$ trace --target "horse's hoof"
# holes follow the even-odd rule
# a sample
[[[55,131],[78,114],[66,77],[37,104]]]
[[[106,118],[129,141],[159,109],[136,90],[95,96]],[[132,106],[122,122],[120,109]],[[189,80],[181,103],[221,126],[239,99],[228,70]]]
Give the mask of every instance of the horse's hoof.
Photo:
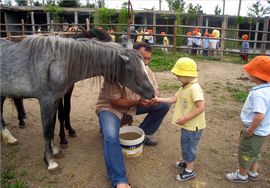
[[[61,173],[62,169],[59,167],[58,167],[55,169],[49,170],[49,173],[52,175],[59,175]]]
[[[60,145],[68,145],[68,141],[64,138],[66,137],[60,139]]]
[[[64,143],[60,143],[60,147],[63,149],[69,148],[68,147],[68,143],[62,144]]]
[[[19,142],[17,141],[11,143],[7,143],[8,146],[15,146],[19,145]]]
[[[19,119],[19,124],[20,126],[24,126],[25,124],[25,122],[22,118],[20,121]]]
[[[72,137],[77,137],[76,131],[75,130],[71,130],[69,131],[68,132],[69,136]]]
[[[53,168],[49,168],[48,166],[48,170],[51,175],[57,175],[61,173],[62,169],[63,168],[60,168],[57,164],[57,166]]]
[[[59,153],[53,155],[56,159],[60,159],[64,158],[64,154],[61,150]]]
[[[24,129],[25,127],[25,123],[23,122],[24,123],[19,123],[19,128]]]

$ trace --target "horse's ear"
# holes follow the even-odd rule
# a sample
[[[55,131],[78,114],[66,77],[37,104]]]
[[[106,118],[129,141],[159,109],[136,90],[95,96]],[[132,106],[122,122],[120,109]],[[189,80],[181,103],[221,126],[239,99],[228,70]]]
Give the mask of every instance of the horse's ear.
[[[129,61],[129,57],[124,55],[120,55],[120,57],[124,62],[128,62]]]

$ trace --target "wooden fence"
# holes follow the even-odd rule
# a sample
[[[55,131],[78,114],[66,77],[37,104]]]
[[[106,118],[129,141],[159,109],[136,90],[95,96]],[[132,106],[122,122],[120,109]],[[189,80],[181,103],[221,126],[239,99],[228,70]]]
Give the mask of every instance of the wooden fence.
[[[154,38],[155,43],[151,46],[159,48],[163,47],[162,42],[162,37],[160,33],[156,33],[157,28],[165,28],[173,32],[166,35],[169,38],[171,45],[168,47],[175,52],[178,50],[187,50],[186,42],[188,36],[183,34],[179,35],[177,31],[179,30],[186,31],[190,31],[197,27],[201,31],[210,31],[215,29],[221,32],[220,38],[216,38],[220,44],[220,48],[215,51],[219,54],[222,61],[224,57],[224,54],[231,53],[240,53],[240,45],[243,40],[231,37],[228,33],[236,32],[238,37],[239,33],[255,34],[255,36],[262,35],[261,40],[255,37],[256,40],[248,40],[248,41],[254,49],[250,49],[249,54],[257,55],[261,54],[265,54],[270,55],[270,49],[267,47],[270,46],[270,40],[266,38],[270,37],[269,27],[267,24],[267,31],[251,30],[232,29],[228,29],[227,26],[226,19],[224,19],[221,27],[189,26],[191,25],[178,25],[176,20],[173,25],[153,25],[131,24],[137,28],[145,28],[152,29],[153,33],[151,34]],[[53,34],[56,35],[73,35],[78,33],[76,32],[66,32],[60,31],[58,30],[67,25],[64,23],[54,23],[52,20],[50,24],[25,24],[23,19],[20,24],[1,24],[1,28],[6,28],[1,30],[2,36],[4,32],[8,38],[15,41],[20,39],[26,35],[40,33],[38,34],[49,35]],[[90,23],[87,18],[85,24],[73,24],[73,26],[84,27],[88,30],[97,26],[102,27],[107,27],[108,25],[112,28],[123,27],[121,28],[127,27],[127,24],[96,24]],[[114,32],[113,34],[119,38],[125,32]],[[42,31],[37,33],[36,29],[38,27],[42,27]],[[208,37],[193,37],[191,38],[196,38],[203,39]],[[137,34],[128,32],[131,36],[127,36],[130,37]],[[11,27],[16,28],[15,30],[10,30]],[[230,46],[236,46],[236,48],[230,48]],[[202,48],[197,48],[198,50],[202,50]],[[260,46],[260,48],[256,47]]]

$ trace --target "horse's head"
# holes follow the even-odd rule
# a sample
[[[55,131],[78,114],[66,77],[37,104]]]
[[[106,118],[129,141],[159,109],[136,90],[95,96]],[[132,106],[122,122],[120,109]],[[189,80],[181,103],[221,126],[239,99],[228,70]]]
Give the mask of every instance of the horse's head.
[[[120,55],[120,58],[122,62],[122,65],[120,71],[121,71],[119,80],[118,81],[123,85],[127,87],[133,91],[134,92],[145,98],[150,99],[154,97],[155,95],[155,90],[147,74],[146,68],[141,57],[138,53],[138,52],[134,50],[130,50],[131,53],[127,53],[129,54],[128,56],[124,55]]]

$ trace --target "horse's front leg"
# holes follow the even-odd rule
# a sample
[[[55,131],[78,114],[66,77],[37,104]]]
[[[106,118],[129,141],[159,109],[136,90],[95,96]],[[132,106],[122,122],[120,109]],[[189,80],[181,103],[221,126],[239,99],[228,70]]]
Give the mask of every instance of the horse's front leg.
[[[41,115],[43,128],[43,134],[45,142],[45,146],[44,159],[48,166],[48,170],[54,170],[58,168],[58,164],[54,161],[53,156],[55,154],[57,154],[57,152],[60,152],[60,149],[55,149],[56,147],[54,144],[53,140],[54,138],[54,132],[56,117],[57,108],[59,101],[60,100],[54,100],[50,98],[46,99],[40,100],[41,111]]]
[[[3,116],[3,105],[5,98],[6,97],[1,96],[1,110],[0,108],[1,120],[0,125],[1,135],[5,144],[10,145],[18,145],[18,143],[17,139],[13,136],[12,135],[8,129],[7,130],[6,126]]]
[[[65,131],[64,118],[65,114],[64,109],[62,98],[61,97],[58,107],[58,118],[60,125],[60,133],[59,131],[60,143],[61,147],[66,148],[68,143],[68,141],[66,139]]]

